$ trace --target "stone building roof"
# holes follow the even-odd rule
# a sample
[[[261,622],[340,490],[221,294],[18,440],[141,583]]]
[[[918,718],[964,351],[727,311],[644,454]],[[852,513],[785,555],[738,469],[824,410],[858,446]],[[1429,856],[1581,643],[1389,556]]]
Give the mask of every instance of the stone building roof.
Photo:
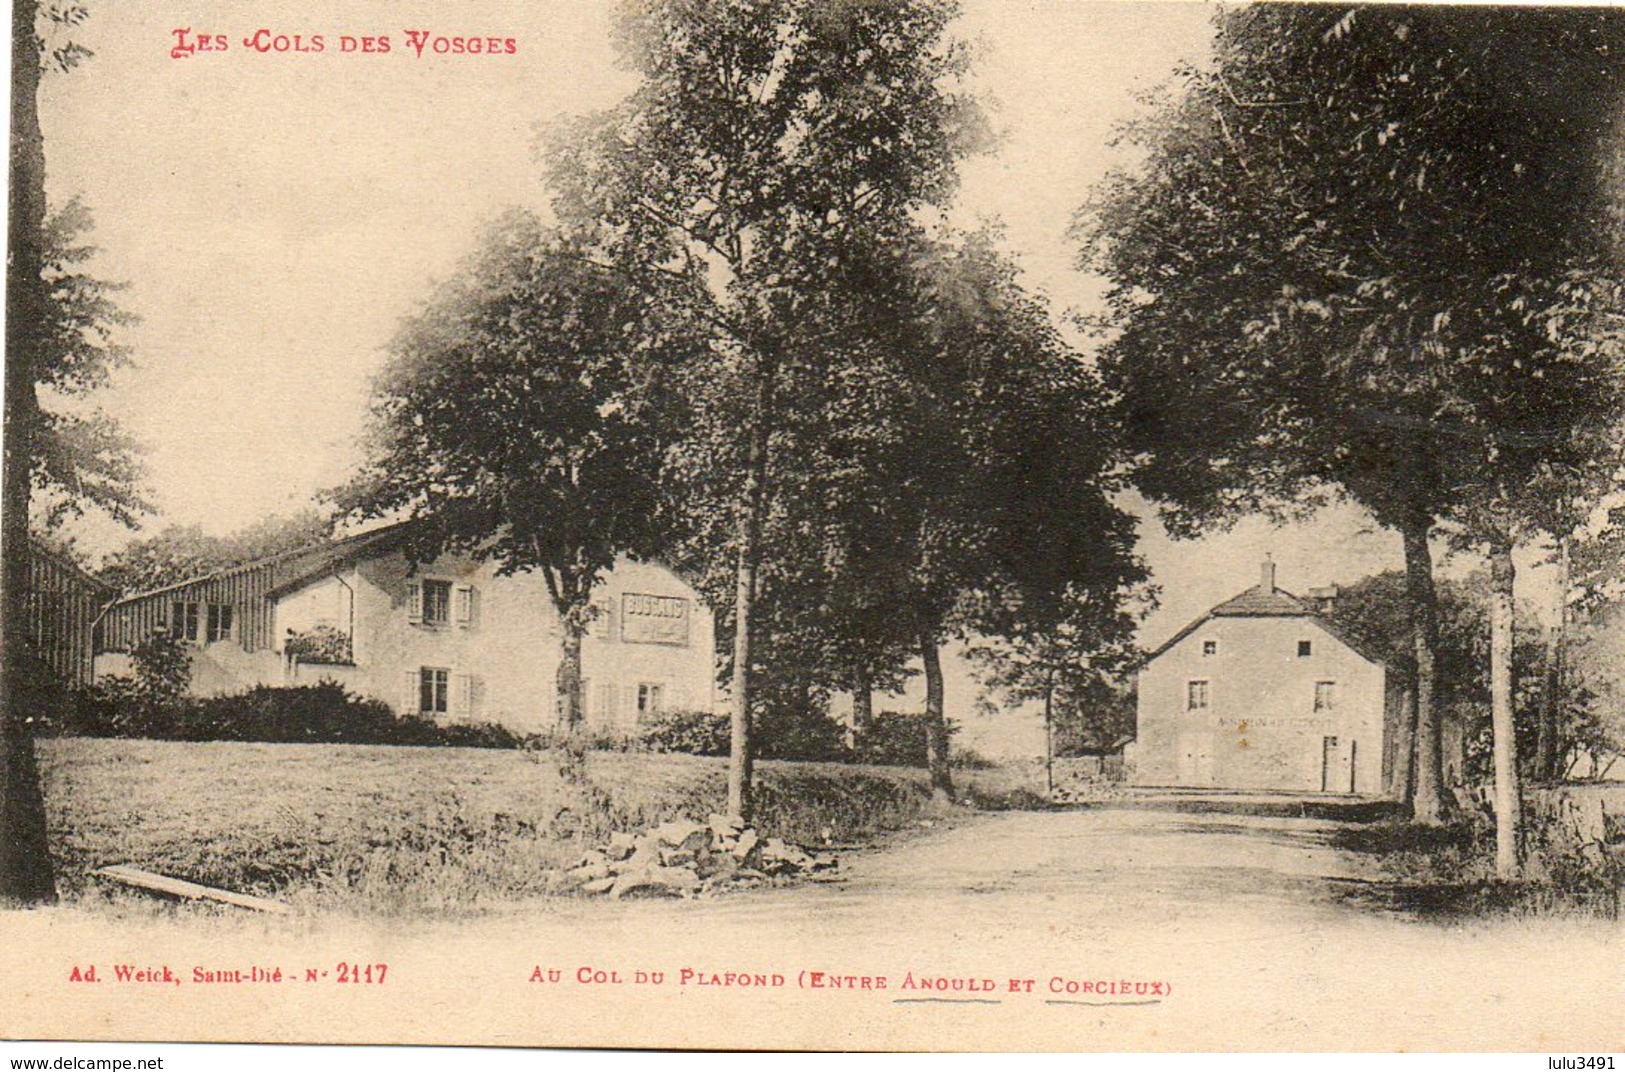
[[[1366,641],[1322,612],[1316,605],[1274,586],[1274,564],[1267,561],[1263,564],[1260,583],[1217,605],[1172,636],[1149,655],[1142,666],[1156,659],[1214,618],[1276,617],[1281,618],[1303,618],[1341,642],[1370,662],[1386,665],[1386,660]]]

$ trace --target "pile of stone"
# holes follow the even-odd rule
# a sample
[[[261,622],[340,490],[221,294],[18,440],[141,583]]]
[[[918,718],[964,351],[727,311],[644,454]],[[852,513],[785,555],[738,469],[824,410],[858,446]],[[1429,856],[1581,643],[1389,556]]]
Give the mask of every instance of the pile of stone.
[[[771,883],[799,876],[825,880],[837,864],[832,856],[810,853],[779,838],[764,838],[738,818],[713,814],[705,824],[682,820],[669,821],[641,834],[615,832],[603,846],[586,852],[572,867],[555,875],[555,889],[619,898],[632,894],[693,897],[715,893],[723,889]]]

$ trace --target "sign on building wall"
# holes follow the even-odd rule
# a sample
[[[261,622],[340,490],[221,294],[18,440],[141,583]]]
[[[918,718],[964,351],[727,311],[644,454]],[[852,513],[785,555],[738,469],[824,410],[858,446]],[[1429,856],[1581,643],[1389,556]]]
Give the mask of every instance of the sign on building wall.
[[[621,637],[624,642],[678,645],[687,645],[689,641],[689,601],[683,598],[645,594],[627,593],[623,595]]]

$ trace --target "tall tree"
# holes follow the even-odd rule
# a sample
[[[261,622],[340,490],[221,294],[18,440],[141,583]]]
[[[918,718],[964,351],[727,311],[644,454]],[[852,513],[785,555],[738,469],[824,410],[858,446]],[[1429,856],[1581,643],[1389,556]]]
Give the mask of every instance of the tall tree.
[[[1112,746],[1121,731],[1133,732],[1133,707],[1117,684],[1138,658],[1133,644],[1134,618],[1127,609],[1134,597],[1147,594],[1126,589],[1105,597],[1070,588],[1057,599],[1005,600],[998,610],[1004,628],[975,642],[968,653],[988,693],[1016,704],[1040,702],[1046,737],[1046,789],[1054,793],[1053,764],[1058,736],[1070,745]]]
[[[1099,380],[1058,334],[1045,305],[1022,287],[1014,267],[986,235],[948,236],[898,243],[876,253],[866,289],[877,306],[871,321],[884,327],[862,362],[870,378],[891,363],[893,417],[875,424],[889,436],[883,461],[866,468],[875,499],[885,500],[868,522],[875,563],[864,585],[892,596],[894,624],[913,636],[925,673],[928,753],[935,787],[950,790],[940,647],[949,637],[1026,630],[1042,617],[1060,621],[1062,614],[1037,608],[1086,607],[1102,615],[1095,636],[1105,636],[1104,622],[1120,623],[1123,601],[1145,577],[1133,554],[1133,521],[1111,501],[1118,486],[1116,437],[1105,412]],[[1028,620],[1003,610],[1016,603],[1028,609]]]
[[[31,698],[22,683],[22,645],[13,630],[23,621],[29,565],[29,525],[36,489],[44,492],[51,519],[91,504],[128,523],[143,505],[132,489],[137,470],[130,456],[131,444],[113,423],[84,404],[83,395],[104,382],[109,369],[124,359],[112,335],[125,318],[108,299],[112,287],[86,276],[79,267],[91,251],[76,241],[89,219],[75,202],[52,218],[47,211],[44,140],[39,121],[38,96],[46,65],[65,73],[90,53],[72,39],[47,46],[37,0],[20,0],[12,5],[11,37],[12,65],[3,453],[0,495],[0,844],[0,899],[31,902],[54,898],[54,884],[26,710]],[[46,9],[45,25],[71,29],[89,15],[79,4],[55,4]]]
[[[1575,504],[1600,485],[1611,484],[1620,470],[1619,431],[1625,421],[1625,394],[1618,371],[1625,365],[1625,337],[1616,326],[1625,313],[1620,286],[1603,271],[1574,269],[1555,279],[1509,275],[1498,280],[1488,306],[1461,320],[1477,328],[1454,356],[1455,364],[1484,374],[1464,377],[1467,386],[1481,390],[1458,392],[1461,428],[1451,469],[1465,475],[1453,516],[1466,540],[1483,545],[1490,561],[1490,678],[1498,873],[1504,879],[1520,878],[1523,864],[1521,782],[1514,702],[1515,546],[1530,537],[1574,528]]]
[[[819,362],[829,343],[851,325],[838,300],[850,245],[890,234],[914,213],[947,200],[954,186],[956,161],[973,147],[978,115],[959,87],[966,53],[945,36],[955,8],[945,0],[829,4],[808,0],[726,0],[716,5],[659,0],[621,8],[618,37],[622,58],[640,77],[640,85],[623,104],[561,130],[548,159],[558,214],[591,246],[593,258],[710,329],[708,381],[728,385],[731,397],[697,409],[726,417],[723,429],[695,437],[693,454],[703,455],[731,515],[734,569],[729,809],[744,816],[749,811],[755,613],[764,519],[774,498],[773,436],[782,423],[786,369]]]
[[[1151,122],[1128,133],[1149,151],[1144,175],[1117,175],[1079,219],[1086,263],[1112,279],[1112,339],[1103,365],[1120,395],[1131,445],[1143,460],[1135,479],[1177,533],[1190,534],[1258,509],[1290,514],[1329,493],[1350,497],[1403,536],[1414,634],[1415,816],[1436,822],[1445,814],[1433,669],[1438,626],[1429,542],[1437,525],[1464,496],[1461,437],[1477,429],[1467,416],[1489,389],[1511,393],[1542,375],[1531,365],[1502,364],[1491,385],[1485,368],[1464,360],[1501,279],[1539,279],[1562,268],[1595,230],[1604,146],[1619,88],[1599,59],[1620,42],[1617,13],[1259,5],[1220,13],[1214,65],[1183,73],[1183,92]]]
[[[42,537],[60,543],[59,522],[93,509],[129,527],[149,508],[138,487],[142,471],[133,439],[87,397],[128,361],[127,349],[117,341],[119,329],[135,320],[112,301],[118,287],[89,275],[83,265],[96,251],[80,241],[92,221],[77,198],[43,219],[41,232],[14,254],[8,266],[4,520],[0,543],[4,548],[4,650],[0,707],[5,711],[7,760],[3,778],[7,817],[0,838],[7,839],[4,887],[25,901],[45,896],[50,884],[48,861],[41,854],[34,878],[23,873],[33,865],[13,853],[45,853],[37,790],[31,790],[32,748],[19,724],[42,713],[38,708],[54,699],[34,686],[14,662],[22,648],[12,630],[27,619],[16,600],[27,600],[29,547]],[[17,143],[27,135],[13,130],[12,241],[34,216],[34,198],[16,184],[29,181],[30,161],[19,168]],[[71,66],[83,52],[69,44],[52,52],[59,66]],[[13,112],[17,123],[37,127],[37,113]],[[52,9],[53,19],[77,21],[76,9]]]
[[[426,560],[455,547],[495,560],[503,572],[540,572],[562,623],[556,711],[561,727],[572,732],[582,723],[581,648],[593,615],[592,588],[619,555],[648,556],[661,547],[658,477],[675,414],[668,400],[670,371],[687,343],[681,323],[622,278],[587,262],[575,249],[528,214],[515,211],[491,226],[478,253],[396,334],[389,363],[377,380],[367,460],[360,474],[336,496],[341,508],[363,517],[409,516],[417,521],[408,540],[411,553]]]
[[[12,64],[10,178],[8,238],[3,500],[0,504],[0,546],[3,550],[3,649],[0,653],[0,702],[4,724],[2,827],[0,831],[0,894],[7,899],[28,902],[54,899],[55,891],[31,739],[19,701],[20,644],[13,631],[23,619],[28,571],[28,520],[38,428],[37,377],[47,362],[37,325],[45,320],[44,229],[46,214],[43,138],[36,108],[42,60],[35,2],[20,0],[12,6]]]

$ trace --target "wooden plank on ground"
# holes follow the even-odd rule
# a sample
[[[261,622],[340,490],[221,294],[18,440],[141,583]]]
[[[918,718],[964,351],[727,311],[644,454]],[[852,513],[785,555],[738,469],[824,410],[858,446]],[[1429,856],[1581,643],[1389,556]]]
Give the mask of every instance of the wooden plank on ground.
[[[144,890],[182,898],[212,900],[252,910],[278,914],[288,914],[292,912],[291,906],[278,901],[206,886],[188,881],[142,870],[129,865],[113,865],[96,870],[92,874]]]

